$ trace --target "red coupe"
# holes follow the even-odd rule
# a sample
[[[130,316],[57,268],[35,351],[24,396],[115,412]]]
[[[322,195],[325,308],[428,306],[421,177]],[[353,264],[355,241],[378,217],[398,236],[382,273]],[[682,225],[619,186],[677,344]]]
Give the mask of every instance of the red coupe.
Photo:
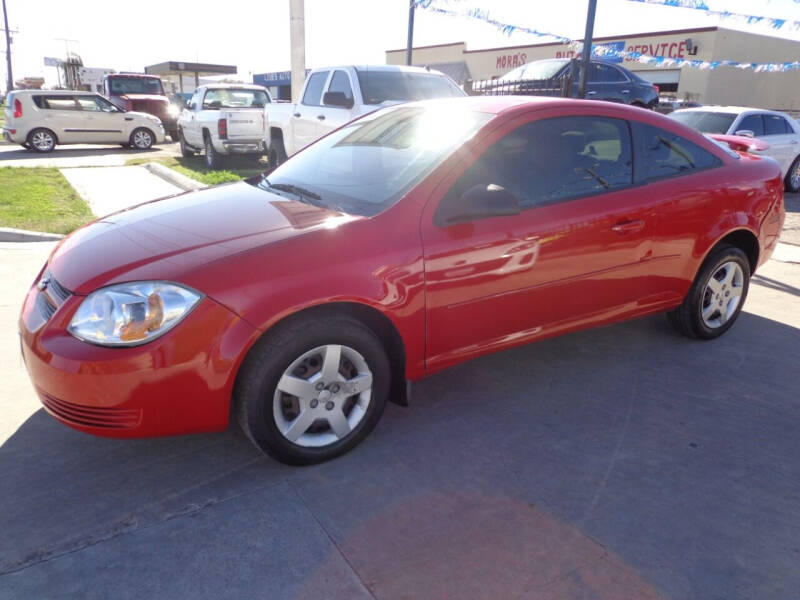
[[[114,437],[137,437],[223,430],[232,415],[256,445],[282,462],[305,464],[328,459],[355,447],[376,425],[388,399],[406,403],[407,382],[480,355],[568,332],[664,311],[679,332],[700,339],[716,338],[732,326],[743,306],[752,272],[772,255],[785,214],[780,169],[773,160],[732,151],[663,116],[646,110],[602,102],[508,97],[470,97],[413,103],[382,109],[338,129],[268,174],[241,182],[166,198],[104,217],[66,237],[53,252],[25,299],[20,324],[24,361],[46,410],[65,424],[85,432]]]

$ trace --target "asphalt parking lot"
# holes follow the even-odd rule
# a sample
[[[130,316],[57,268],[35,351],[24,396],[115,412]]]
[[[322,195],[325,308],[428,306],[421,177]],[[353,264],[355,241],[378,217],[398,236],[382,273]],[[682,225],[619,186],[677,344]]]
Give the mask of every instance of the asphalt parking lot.
[[[797,358],[800,347],[800,264],[769,261],[753,279],[744,313],[729,334],[714,342],[694,342],[676,335],[660,316],[575,334],[479,359],[415,384],[410,408],[390,405],[372,436],[352,453],[327,464],[291,469],[261,456],[234,428],[222,434],[124,442],[90,437],[61,426],[40,409],[17,355],[16,320],[22,296],[52,245],[48,244],[1,244],[0,373],[7,387],[0,400],[0,598],[241,598],[678,598],[682,599],[795,598],[800,587],[800,435],[800,400]],[[800,201],[791,198],[784,242],[799,232]]]

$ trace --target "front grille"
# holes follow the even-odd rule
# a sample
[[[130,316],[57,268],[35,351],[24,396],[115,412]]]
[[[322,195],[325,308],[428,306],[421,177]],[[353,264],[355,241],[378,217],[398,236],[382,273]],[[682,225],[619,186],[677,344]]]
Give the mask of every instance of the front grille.
[[[142,418],[142,411],[138,409],[129,409],[90,407],[78,405],[59,399],[40,391],[39,395],[45,408],[55,416],[74,425],[112,429],[131,429],[140,425]]]
[[[49,320],[60,306],[72,295],[72,292],[63,287],[52,275],[49,271],[46,271],[42,278],[37,284],[37,286],[43,281],[47,281],[47,285],[38,294],[36,300],[36,306],[42,318],[45,322]]]

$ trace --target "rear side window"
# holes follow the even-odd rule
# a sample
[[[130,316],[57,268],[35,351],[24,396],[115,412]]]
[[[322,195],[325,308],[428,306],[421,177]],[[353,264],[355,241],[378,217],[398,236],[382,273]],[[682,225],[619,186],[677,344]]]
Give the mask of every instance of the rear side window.
[[[33,97],[35,105],[41,109],[60,110],[78,110],[77,105],[76,107],[74,96],[56,95],[42,95]]]
[[[765,135],[763,120],[761,114],[752,114],[743,118],[737,127],[736,131],[747,130],[752,131],[756,137],[759,137]]]
[[[494,184],[506,188],[517,196],[523,209],[621,189],[631,185],[633,180],[632,143],[628,123],[624,120],[600,117],[572,116],[535,121],[521,126],[491,146],[468,170],[458,181],[450,193],[462,194],[472,186]]]
[[[763,116],[765,128],[765,135],[781,135],[793,132],[785,119],[778,115],[765,114]]]
[[[353,101],[353,92],[350,83],[349,78],[345,72],[340,70],[334,71],[328,91],[331,92],[341,92],[347,100]]]
[[[591,63],[589,71],[589,81],[598,83],[605,82],[623,82],[627,80],[620,71],[613,67],[599,63]]]
[[[302,104],[313,106],[317,106],[321,105],[321,98],[324,85],[328,75],[328,71],[323,71],[314,73],[309,78],[302,101]]]
[[[647,180],[652,180],[686,174],[718,166],[722,163],[716,156],[692,142],[676,134],[648,125],[639,124],[640,130],[643,137],[644,163],[645,176]]]

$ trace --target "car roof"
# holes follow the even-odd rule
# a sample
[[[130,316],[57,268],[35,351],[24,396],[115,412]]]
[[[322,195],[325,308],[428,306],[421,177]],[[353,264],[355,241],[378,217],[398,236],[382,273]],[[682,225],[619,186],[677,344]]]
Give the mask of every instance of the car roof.
[[[675,112],[709,112],[718,113],[737,114],[762,113],[779,115],[785,117],[789,117],[788,114],[778,111],[751,107],[731,106],[723,106],[715,105],[713,106],[708,106],[685,108],[674,111]]]
[[[263,90],[267,89],[263,86],[255,84],[237,83],[214,83],[212,84],[205,84],[197,88],[214,89],[242,89]]]
[[[99,95],[95,92],[78,90],[12,90],[12,92],[15,96],[22,95],[42,94],[53,95]]]

